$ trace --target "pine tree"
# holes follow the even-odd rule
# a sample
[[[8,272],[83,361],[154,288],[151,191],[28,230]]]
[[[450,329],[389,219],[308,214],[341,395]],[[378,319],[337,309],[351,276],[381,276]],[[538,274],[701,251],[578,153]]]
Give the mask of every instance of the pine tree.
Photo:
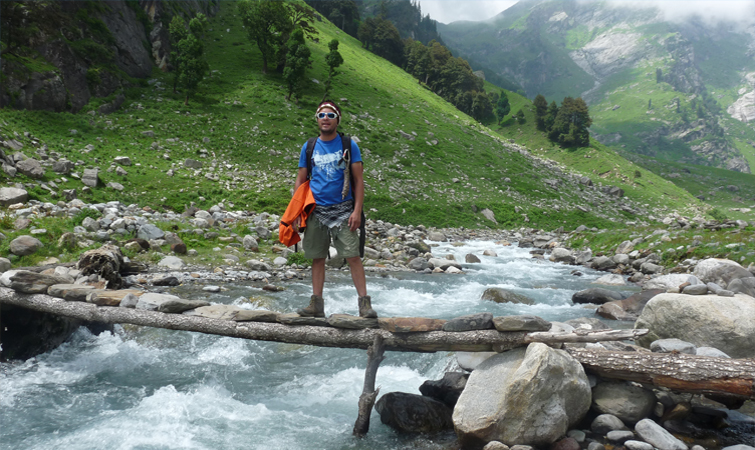
[[[506,115],[510,112],[511,108],[509,102],[506,92],[502,90],[500,96],[496,105],[496,114],[498,118],[499,123],[501,123]]]
[[[543,95],[539,94],[535,97],[533,102],[535,109],[535,118],[538,129],[542,130],[546,130],[546,118],[548,114],[548,105],[547,101]]]
[[[304,31],[300,28],[296,28],[292,33],[286,44],[287,49],[286,60],[283,76],[288,85],[288,94],[285,99],[290,100],[293,94],[297,98],[299,98],[301,88],[306,78],[306,69],[311,66],[310,58],[311,54],[310,50],[306,45],[304,37]]]
[[[175,15],[169,27],[170,38],[174,40],[174,50],[170,53],[174,68],[174,93],[179,86],[185,91],[185,105],[187,105],[190,97],[194,95],[199,84],[204,78],[209,68],[204,56],[204,48],[201,38],[207,20],[203,14],[198,14],[197,17],[190,19],[188,31],[184,21],[179,15]]]
[[[332,80],[338,73],[336,70],[344,61],[342,56],[338,50],[339,42],[336,38],[329,42],[328,47],[330,51],[326,56],[325,59],[329,69],[328,73],[328,77],[325,82],[325,90],[322,102],[325,101],[329,96],[332,85]]]

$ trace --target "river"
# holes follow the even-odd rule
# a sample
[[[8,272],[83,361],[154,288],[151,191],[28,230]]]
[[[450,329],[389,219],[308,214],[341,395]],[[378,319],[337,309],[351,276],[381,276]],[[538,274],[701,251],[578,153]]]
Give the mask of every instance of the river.
[[[454,448],[453,432],[432,436],[403,436],[383,424],[374,410],[368,437],[358,440],[351,435],[363,382],[366,353],[360,350],[323,348],[263,342],[133,326],[117,326],[115,332],[95,336],[82,328],[63,346],[25,362],[0,364],[0,449],[46,450],[121,449],[441,449]],[[602,273],[585,268],[532,259],[528,249],[498,245],[491,241],[473,241],[457,247],[445,242],[432,249],[435,255],[453,254],[464,267],[465,274],[368,273],[368,290],[380,316],[418,316],[448,319],[462,315],[488,311],[496,315],[533,314],[555,322],[594,315],[594,309],[572,304],[571,295],[590,286]],[[423,354],[388,352],[376,375],[381,394],[394,391],[419,393],[418,387],[427,379],[438,379],[457,364],[453,353]],[[310,289],[308,280],[287,283],[285,291],[273,294],[243,283],[224,285],[224,292],[210,294],[193,285],[177,290],[184,297],[290,312],[307,303]],[[326,284],[326,313],[356,313],[356,295],[347,272],[328,272]],[[535,305],[501,304],[479,300],[487,287],[501,287],[532,298]],[[474,252],[482,261],[478,264],[463,264],[465,254]],[[484,249],[497,251],[498,257],[482,256]],[[612,324],[626,329],[629,324]],[[626,286],[623,291],[638,290]]]

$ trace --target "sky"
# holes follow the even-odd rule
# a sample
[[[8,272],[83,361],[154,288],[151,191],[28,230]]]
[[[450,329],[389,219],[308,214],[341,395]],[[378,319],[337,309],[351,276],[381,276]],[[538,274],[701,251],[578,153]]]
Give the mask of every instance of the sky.
[[[657,6],[666,14],[666,18],[670,20],[680,19],[689,14],[698,14],[709,19],[713,18],[733,20],[738,20],[744,18],[755,19],[755,0],[608,0],[622,5]],[[460,20],[483,21],[491,18],[516,3],[516,0],[419,0],[423,15],[429,14],[432,18],[442,23],[448,23]]]

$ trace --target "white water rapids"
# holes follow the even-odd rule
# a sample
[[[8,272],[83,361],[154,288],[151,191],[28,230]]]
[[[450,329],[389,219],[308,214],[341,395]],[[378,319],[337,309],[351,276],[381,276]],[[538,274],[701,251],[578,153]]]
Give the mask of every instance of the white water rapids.
[[[368,436],[360,441],[351,435],[363,382],[366,353],[360,350],[322,348],[253,341],[178,331],[118,325],[116,332],[94,336],[83,328],[60,348],[21,363],[0,364],[0,449],[46,450],[137,449],[440,449],[453,448],[453,433],[430,436],[403,436],[383,424],[374,410]],[[571,295],[590,286],[602,274],[585,268],[532,259],[528,250],[478,240],[457,248],[445,242],[432,250],[435,255],[453,254],[464,267],[465,275],[394,273],[383,276],[368,273],[368,289],[379,316],[451,318],[486,311],[498,315],[531,314],[556,322],[594,315],[594,309],[572,304]],[[424,380],[441,378],[445,370],[456,365],[453,353],[424,354],[388,352],[376,375],[381,394],[394,391],[417,393]],[[222,293],[210,294],[193,285],[180,292],[183,297],[289,312],[308,303],[309,280],[288,283],[284,292],[271,294],[246,284],[226,284]],[[328,272],[326,282],[326,313],[357,313],[356,295],[347,272]],[[535,305],[501,304],[479,300],[487,287],[501,287],[532,298]],[[481,260],[481,264],[463,264],[465,254],[474,252]],[[484,249],[496,250],[498,257],[482,256]],[[584,273],[583,277],[570,274],[574,270]],[[610,324],[625,329],[628,324]]]

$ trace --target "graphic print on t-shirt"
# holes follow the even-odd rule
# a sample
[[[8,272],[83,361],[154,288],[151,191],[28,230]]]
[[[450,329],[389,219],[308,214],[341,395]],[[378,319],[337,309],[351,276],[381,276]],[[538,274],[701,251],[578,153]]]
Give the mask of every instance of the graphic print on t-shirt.
[[[345,167],[339,151],[335,153],[327,154],[315,153],[313,156],[314,166],[318,168],[325,176],[326,180],[331,181],[338,178],[342,174]],[[342,164],[338,164],[340,160]]]

